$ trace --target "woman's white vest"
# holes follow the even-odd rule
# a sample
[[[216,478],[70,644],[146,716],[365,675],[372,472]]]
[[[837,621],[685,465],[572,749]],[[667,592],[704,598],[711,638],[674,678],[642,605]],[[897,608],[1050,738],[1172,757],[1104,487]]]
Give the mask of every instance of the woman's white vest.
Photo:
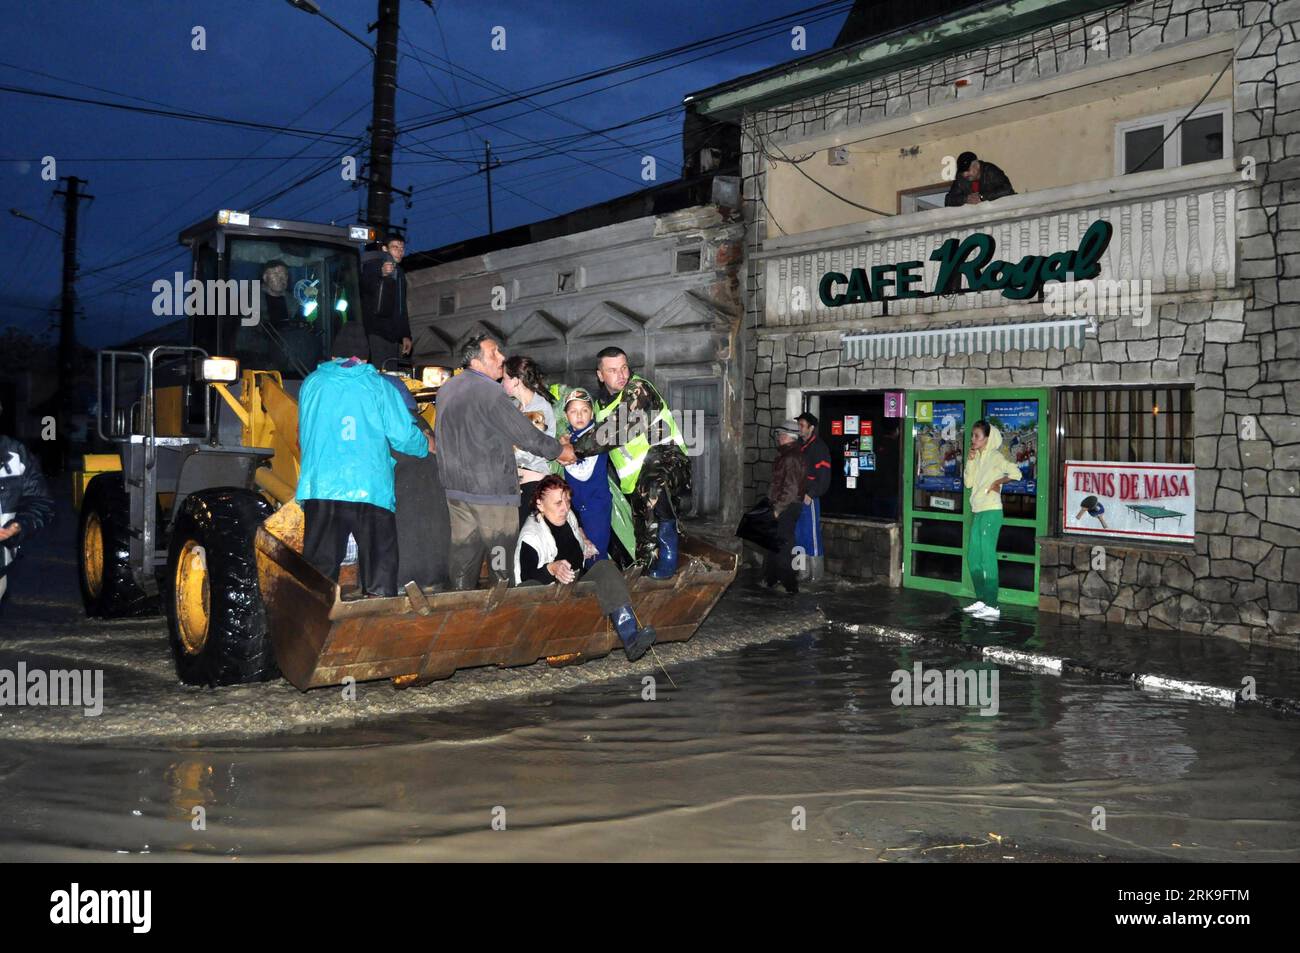
[[[526,519],[518,537],[514,557],[514,583],[519,586],[522,582],[520,564],[520,557],[523,544],[528,543],[538,554],[540,566],[544,566],[555,560],[558,554],[558,548],[548,524],[540,513],[534,513]],[[583,539],[575,512],[571,509],[567,517],[567,522],[580,544]],[[582,566],[572,567],[577,571],[581,571]]]

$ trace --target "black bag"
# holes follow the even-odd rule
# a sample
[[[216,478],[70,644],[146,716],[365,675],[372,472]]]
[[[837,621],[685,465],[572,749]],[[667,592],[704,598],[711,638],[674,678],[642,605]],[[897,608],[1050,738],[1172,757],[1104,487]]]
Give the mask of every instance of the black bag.
[[[768,551],[777,551],[780,547],[780,543],[777,520],[768,499],[765,497],[743,515],[735,535],[744,540],[751,542]]]

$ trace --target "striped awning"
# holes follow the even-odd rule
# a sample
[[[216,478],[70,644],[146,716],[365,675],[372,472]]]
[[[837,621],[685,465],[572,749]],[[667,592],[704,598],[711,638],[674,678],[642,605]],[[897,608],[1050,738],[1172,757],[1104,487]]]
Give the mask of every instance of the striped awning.
[[[1089,320],[1085,317],[1044,322],[923,330],[905,330],[868,334],[852,334],[843,337],[845,359],[851,361],[882,358],[904,358],[916,356],[936,356],[998,351],[1082,348]]]

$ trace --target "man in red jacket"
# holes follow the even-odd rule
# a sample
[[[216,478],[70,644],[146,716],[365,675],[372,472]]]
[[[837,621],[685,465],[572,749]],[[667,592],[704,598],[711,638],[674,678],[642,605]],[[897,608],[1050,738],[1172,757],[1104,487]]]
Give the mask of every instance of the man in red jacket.
[[[797,418],[800,434],[800,445],[805,464],[806,480],[795,537],[796,545],[801,548],[807,568],[806,578],[814,582],[823,575],[824,557],[820,524],[821,516],[821,497],[829,490],[831,479],[831,461],[828,447],[818,434],[818,417],[806,411]]]

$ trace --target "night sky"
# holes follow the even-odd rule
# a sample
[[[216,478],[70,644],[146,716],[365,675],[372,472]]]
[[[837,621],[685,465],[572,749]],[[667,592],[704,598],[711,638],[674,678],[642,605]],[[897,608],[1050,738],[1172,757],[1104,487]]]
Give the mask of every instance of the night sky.
[[[351,223],[365,210],[365,187],[353,190],[340,173],[342,155],[362,155],[365,147],[341,141],[365,136],[370,116],[370,53],[320,17],[296,10],[285,0],[76,2],[4,0],[0,85],[297,129],[302,135],[191,121],[0,91],[4,138],[0,153],[0,323],[55,337],[61,271],[60,236],[8,213],[13,207],[58,231],[64,220],[56,183],[41,180],[41,157],[55,156],[58,175],[86,178],[95,201],[81,207],[79,339],[95,347],[118,342],[166,321],[151,314],[151,282],[188,266],[188,252],[175,242],[180,230],[224,207],[246,209],[317,171],[317,175],[264,205],[262,215]],[[604,136],[589,136],[568,118],[597,130],[678,106],[689,92],[806,54],[792,50],[788,25],[774,27],[746,46],[740,38],[536,97],[553,115],[522,101],[399,135],[393,185],[417,190],[411,210],[396,200],[392,220],[407,227],[411,252],[487,233],[484,177],[475,174],[486,138],[503,165],[493,172],[495,225],[499,231],[639,190],[642,155],[655,155],[661,184],[679,176],[681,110]],[[648,4],[601,0],[518,0],[510,3],[440,0],[436,13],[420,0],[402,0],[397,102],[398,130],[423,118],[447,118],[449,104],[470,105],[723,34],[814,5],[815,0],[658,0]],[[318,0],[323,11],[373,44],[374,0]],[[830,46],[850,6],[847,2],[805,17],[809,52]],[[507,51],[491,50],[492,28],[505,26]],[[194,26],[206,30],[206,51],[192,50]]]

